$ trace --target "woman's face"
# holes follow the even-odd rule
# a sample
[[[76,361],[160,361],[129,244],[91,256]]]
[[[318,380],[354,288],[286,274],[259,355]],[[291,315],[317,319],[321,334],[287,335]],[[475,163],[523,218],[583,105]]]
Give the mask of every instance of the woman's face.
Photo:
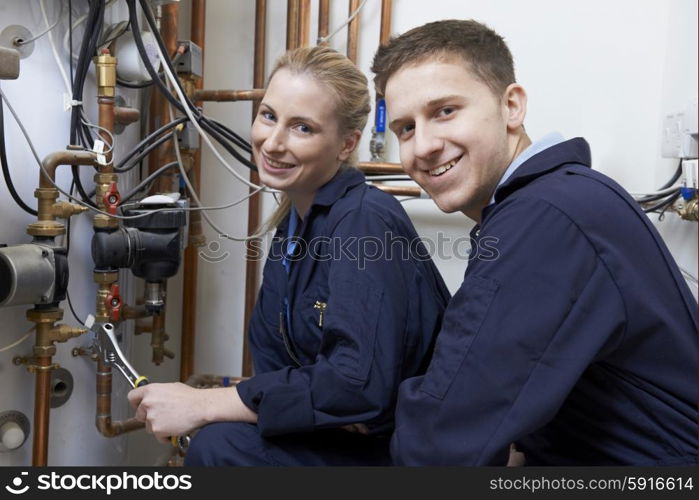
[[[329,89],[311,76],[304,74],[295,74],[283,68],[273,75],[252,126],[253,153],[262,184],[286,192],[294,204],[299,200],[309,207],[316,191],[335,175],[341,163],[347,159],[357,143],[357,134],[342,134],[335,109],[336,105],[335,98]]]

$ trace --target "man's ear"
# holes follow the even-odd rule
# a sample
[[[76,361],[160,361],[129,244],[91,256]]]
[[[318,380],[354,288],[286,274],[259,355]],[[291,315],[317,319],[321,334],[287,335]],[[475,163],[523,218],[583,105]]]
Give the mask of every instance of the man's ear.
[[[359,144],[361,137],[361,131],[356,129],[346,134],[345,133],[343,146],[338,156],[338,160],[343,162],[347,160]]]
[[[506,118],[508,130],[513,131],[518,129],[523,124],[527,109],[527,96],[526,92],[522,86],[514,82],[507,87],[503,96],[503,103],[507,113]]]

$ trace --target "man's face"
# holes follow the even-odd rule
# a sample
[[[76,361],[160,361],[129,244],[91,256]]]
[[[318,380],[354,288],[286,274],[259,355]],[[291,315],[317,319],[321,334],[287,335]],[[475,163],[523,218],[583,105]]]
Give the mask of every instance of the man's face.
[[[507,99],[493,94],[492,90],[468,70],[468,65],[459,58],[451,60],[429,61],[403,67],[388,79],[385,94],[391,129],[397,136],[400,147],[400,159],[404,169],[430,196],[442,211],[449,213],[459,211],[476,220],[480,220],[481,211],[487,204],[500,178],[512,159],[513,145],[508,133],[508,125],[511,121]]]

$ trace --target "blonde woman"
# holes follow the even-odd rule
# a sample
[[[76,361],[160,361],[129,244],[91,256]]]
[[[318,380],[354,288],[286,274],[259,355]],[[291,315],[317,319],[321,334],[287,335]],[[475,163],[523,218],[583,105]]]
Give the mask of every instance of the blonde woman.
[[[291,50],[277,61],[252,128],[253,152],[262,183],[285,193],[281,204],[269,224],[277,229],[264,269],[264,278],[249,329],[255,375],[234,387],[197,390],[181,384],[151,384],[128,394],[138,417],[159,440],[198,429],[185,459],[186,465],[389,465],[388,439],[392,430],[397,387],[403,379],[423,373],[431,343],[450,295],[403,208],[394,198],[366,184],[363,174],[351,165],[370,109],[366,77],[345,57],[326,47]]]

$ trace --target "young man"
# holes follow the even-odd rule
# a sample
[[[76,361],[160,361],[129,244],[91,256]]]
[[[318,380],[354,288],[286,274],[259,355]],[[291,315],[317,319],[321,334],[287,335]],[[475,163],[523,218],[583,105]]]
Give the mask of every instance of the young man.
[[[590,168],[590,148],[582,137],[566,141],[556,133],[532,143],[523,127],[528,96],[514,78],[512,57],[503,39],[489,28],[474,21],[449,20],[426,24],[391,40],[376,53],[373,66],[377,91],[385,95],[391,130],[398,136],[402,166],[444,212],[460,211],[478,223],[472,233],[473,253],[462,285],[449,304],[428,371],[424,376],[408,379],[401,385],[391,452],[397,465],[505,465],[510,442],[525,454],[527,465],[672,465],[697,463],[698,378],[697,305],[664,243],[633,199],[617,183]]]

